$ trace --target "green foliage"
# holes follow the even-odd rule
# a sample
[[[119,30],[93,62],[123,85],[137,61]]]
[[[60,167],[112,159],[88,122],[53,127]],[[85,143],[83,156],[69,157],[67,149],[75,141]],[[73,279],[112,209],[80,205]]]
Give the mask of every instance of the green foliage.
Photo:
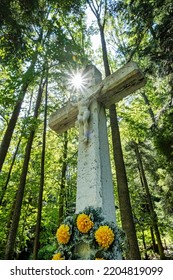
[[[43,99],[37,121],[33,116],[38,85],[41,78],[48,79],[48,116],[67,101],[69,96],[68,73],[82,67],[90,61],[96,64],[99,69],[103,69],[101,50],[92,50],[90,38],[98,33],[97,25],[87,26],[86,1],[27,0],[1,0],[0,5],[0,63],[0,141],[2,140],[15,106],[26,90],[20,113],[2,171],[0,175],[0,198],[3,193],[8,176],[9,180],[0,207],[0,258],[3,259],[7,236],[16,194],[20,179],[26,144],[31,130],[35,130],[35,134],[28,171],[18,233],[15,246],[16,259],[28,249],[29,254],[25,258],[32,258],[33,244],[34,240],[40,177],[40,163],[41,159],[44,103]],[[146,76],[147,84],[143,89],[121,101],[117,106],[122,143],[134,218],[136,222],[137,233],[141,251],[143,250],[143,230],[145,236],[147,247],[152,243],[150,229],[151,221],[147,206],[146,193],[142,187],[134,151],[131,145],[132,140],[139,144],[147,179],[158,220],[160,230],[168,245],[172,243],[173,183],[172,171],[173,153],[173,141],[172,80],[173,50],[172,46],[173,4],[171,0],[143,1],[116,1],[108,0],[107,4],[106,23],[106,39],[111,70],[114,71],[120,66],[131,59],[137,61]],[[51,259],[53,253],[56,249],[55,237],[58,221],[58,205],[62,175],[63,153],[63,147],[64,141],[62,135],[57,135],[47,127],[45,166],[45,176],[40,241],[39,259]],[[65,179],[64,218],[75,213],[75,203],[77,171],[77,149],[78,141],[76,129],[71,129],[68,134],[68,144],[67,167]],[[19,142],[19,147],[12,166],[12,160]],[[148,99],[148,104],[143,96],[143,90]],[[115,187],[115,194],[117,206],[117,191]],[[47,78],[45,68],[49,67]],[[114,183],[116,187],[116,179],[114,175]]]
[[[171,107],[170,109],[166,111],[164,115],[162,117],[159,123],[160,123],[159,127],[156,131],[155,138],[155,143],[157,148],[167,157],[168,161],[173,162],[173,137],[172,139],[173,131],[173,108]]]
[[[54,241],[54,243],[46,245],[39,250],[38,255],[38,259],[43,260],[49,260],[51,259],[53,254],[56,249],[56,244]]]

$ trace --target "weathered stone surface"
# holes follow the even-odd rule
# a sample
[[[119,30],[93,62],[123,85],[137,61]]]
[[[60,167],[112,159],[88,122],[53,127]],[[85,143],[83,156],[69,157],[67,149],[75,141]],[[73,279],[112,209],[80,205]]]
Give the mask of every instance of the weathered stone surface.
[[[111,105],[118,102],[119,101],[133,92],[134,92],[143,86],[146,82],[146,81],[143,74],[135,62],[130,62],[125,65],[125,66],[121,68],[111,75],[107,77],[103,80],[103,86],[97,97],[100,102],[107,108]]]
[[[115,221],[115,206],[114,199],[112,178],[110,162],[108,142],[106,122],[106,118],[103,106],[102,106],[96,100],[92,102],[90,109],[91,115],[89,123],[89,139],[87,144],[82,141],[83,135],[83,131],[80,127],[79,134],[78,159],[77,193],[76,204],[76,211],[77,213],[84,210],[85,207],[92,206],[96,208],[101,207],[105,216],[108,221]]]
[[[69,101],[65,106],[59,109],[50,116],[49,121],[49,127],[56,132],[59,133],[59,134],[64,132],[73,127],[74,127],[77,117],[78,113],[78,109],[77,106],[72,106],[72,105]]]

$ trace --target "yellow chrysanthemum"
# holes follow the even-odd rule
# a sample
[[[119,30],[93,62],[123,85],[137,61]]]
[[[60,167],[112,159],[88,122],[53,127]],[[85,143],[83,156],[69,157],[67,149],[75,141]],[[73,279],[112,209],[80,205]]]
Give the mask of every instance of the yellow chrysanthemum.
[[[106,260],[103,258],[97,258],[94,260]]]
[[[89,216],[83,213],[81,214],[79,214],[77,218],[77,227],[79,231],[83,233],[87,233],[93,226],[94,224],[91,220]]]
[[[56,235],[58,242],[62,244],[67,244],[69,241],[70,237],[70,233],[69,230],[70,232],[70,227],[68,225],[62,224],[58,229]]]
[[[61,253],[58,253],[54,255],[52,259],[53,260],[64,260],[64,259],[61,255]]]
[[[95,238],[99,245],[100,246],[103,248],[107,249],[111,245],[114,240],[114,234],[112,230],[109,226],[100,226],[95,233]]]

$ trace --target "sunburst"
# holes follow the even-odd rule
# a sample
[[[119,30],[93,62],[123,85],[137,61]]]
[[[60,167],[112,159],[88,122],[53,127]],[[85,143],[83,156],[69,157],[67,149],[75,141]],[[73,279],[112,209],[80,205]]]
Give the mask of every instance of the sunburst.
[[[69,86],[72,88],[73,92],[77,92],[78,94],[83,92],[86,88],[86,78],[84,74],[83,76],[83,70],[79,71],[79,70],[75,72],[72,72],[69,76]]]

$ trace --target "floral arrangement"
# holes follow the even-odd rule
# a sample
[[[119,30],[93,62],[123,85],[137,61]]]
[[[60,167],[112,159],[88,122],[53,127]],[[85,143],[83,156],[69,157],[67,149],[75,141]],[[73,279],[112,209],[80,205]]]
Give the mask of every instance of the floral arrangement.
[[[58,248],[53,256],[52,260],[78,260],[76,259],[102,260],[119,259],[123,252],[126,246],[125,236],[123,231],[121,230],[113,223],[106,221],[102,213],[101,208],[94,209],[93,207],[86,207],[83,212],[67,217],[57,230],[56,236],[58,243]]]

